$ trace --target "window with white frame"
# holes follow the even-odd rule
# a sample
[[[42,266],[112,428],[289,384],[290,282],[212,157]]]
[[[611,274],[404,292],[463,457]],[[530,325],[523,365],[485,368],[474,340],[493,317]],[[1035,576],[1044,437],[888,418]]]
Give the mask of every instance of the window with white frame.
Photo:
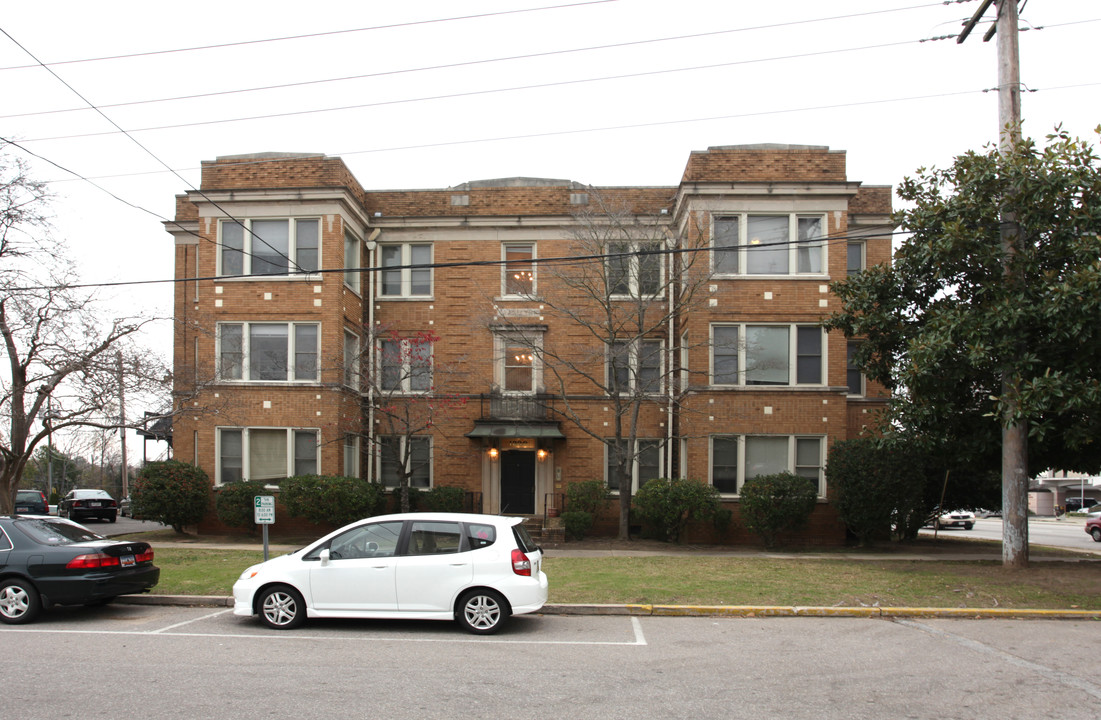
[[[743,484],[748,480],[758,476],[787,472],[813,480],[819,497],[825,494],[824,474],[825,438],[819,436],[757,435],[716,435],[711,437],[711,483],[721,494],[738,495]]]
[[[280,219],[264,219],[222,220],[219,224],[218,274],[222,276],[259,275],[284,275],[293,273],[314,272],[320,268],[320,220],[316,218],[284,218]]]
[[[857,396],[861,396],[865,394],[865,376],[854,362],[854,358],[859,348],[860,342],[850,342],[847,345],[846,378],[849,395]]]
[[[432,289],[432,246],[428,244],[405,244],[382,245],[379,250],[382,268],[379,289],[380,296],[396,298],[405,297],[426,297],[431,295]]]
[[[649,439],[638,439],[635,446],[636,452],[632,454],[628,463],[628,472],[634,493],[649,480],[662,477],[662,454],[663,444],[661,440]],[[606,483],[610,491],[618,492],[620,488],[616,473],[617,457],[616,447],[622,448],[626,454],[630,442],[622,439],[617,447],[614,440],[609,440],[605,443],[606,467]]]
[[[220,380],[279,382],[316,382],[318,378],[319,325],[315,323],[246,323],[219,323],[218,328],[218,371]]]
[[[803,274],[820,275],[825,273],[825,233],[826,223],[825,216],[820,214],[789,214],[775,215],[746,213],[714,216],[712,220],[712,271],[718,275],[786,275]]]
[[[404,470],[409,474],[411,488],[428,488],[432,487],[431,476],[431,437],[393,435],[379,437],[379,480],[385,487],[397,487]]]
[[[609,343],[607,347],[607,387],[610,394],[656,394],[662,392],[664,343],[660,340],[643,339],[630,341],[617,341]]]
[[[381,390],[391,392],[417,393],[431,390],[433,380],[432,361],[432,345],[429,341],[406,339],[387,339],[379,342],[379,377]]]
[[[865,255],[866,249],[866,244],[862,241],[849,241],[847,244],[847,275],[850,276],[857,274],[865,269],[866,259]]]
[[[352,433],[348,433],[344,435],[343,450],[343,472],[345,477],[359,477],[360,473],[360,437]]]
[[[224,484],[246,480],[262,482],[274,481],[298,475],[318,474],[319,462],[319,432],[315,429],[249,427],[245,428],[218,428],[217,433],[217,483]]]
[[[536,287],[535,280],[535,243],[518,244],[508,243],[502,246],[503,260],[503,272],[502,295],[510,297],[531,297],[535,292]]]
[[[361,290],[361,269],[360,252],[361,244],[358,238],[346,230],[344,240],[344,284],[358,294]]]
[[[354,389],[359,389],[360,360],[359,353],[359,337],[347,329],[344,332],[343,357],[343,381],[345,385]]]
[[[542,341],[542,332],[534,329],[525,333],[496,333],[494,337],[495,351],[495,384],[504,392],[510,394],[534,394],[540,391],[542,384],[542,362],[540,356]]]
[[[716,324],[711,327],[711,368],[713,385],[822,385],[825,377],[825,333],[818,325],[782,325]]]
[[[610,296],[633,297],[650,297],[658,295],[661,288],[662,274],[662,243],[654,241],[610,242],[606,251],[605,268],[607,276],[607,289]]]

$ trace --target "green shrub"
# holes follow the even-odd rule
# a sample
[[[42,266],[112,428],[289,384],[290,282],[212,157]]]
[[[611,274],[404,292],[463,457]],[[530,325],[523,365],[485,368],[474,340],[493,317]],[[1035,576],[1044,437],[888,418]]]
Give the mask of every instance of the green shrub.
[[[422,496],[425,492],[418,488],[412,487],[407,487],[408,505],[408,512],[415,512],[419,511]],[[390,511],[397,513],[404,512],[402,508],[402,487],[393,487],[389,492],[391,497],[390,504]]]
[[[564,512],[561,516],[567,540],[573,540],[578,541],[583,540],[592,527],[594,520],[593,515],[586,511],[575,511]]]
[[[436,512],[462,512],[466,493],[462,488],[451,486],[436,486],[425,492],[419,498],[425,511]]]
[[[603,480],[589,480],[568,484],[566,494],[566,508],[571,511],[587,512],[594,517],[607,505],[609,495]]]
[[[339,526],[367,517],[379,514],[384,504],[385,496],[381,485],[354,477],[303,475],[286,479],[280,482],[282,504],[292,517],[300,517],[315,524]]]
[[[639,489],[634,498],[634,505],[645,526],[658,537],[668,542],[679,542],[689,521],[713,518],[720,508],[719,492],[712,486],[695,480],[681,479],[652,479]]]
[[[271,495],[273,491],[267,490],[263,482],[248,481],[231,483],[224,485],[216,492],[215,503],[215,508],[218,519],[227,526],[232,527],[255,529],[255,510],[254,497],[264,495]]]
[[[915,538],[927,514],[923,494],[926,481],[922,454],[914,448],[869,437],[835,443],[829,453],[826,475],[841,520],[862,545],[871,544],[874,540],[887,538],[893,533],[896,538]]]
[[[817,488],[813,480],[785,472],[768,475],[760,475],[746,481],[740,490],[740,508],[742,521],[746,528],[760,537],[766,547],[774,547],[779,533],[801,528],[807,521],[817,502]]]
[[[182,532],[184,526],[197,524],[203,519],[209,507],[211,486],[208,476],[201,468],[175,460],[149,462],[143,467],[131,488],[131,508],[135,516],[169,525],[177,532]]]

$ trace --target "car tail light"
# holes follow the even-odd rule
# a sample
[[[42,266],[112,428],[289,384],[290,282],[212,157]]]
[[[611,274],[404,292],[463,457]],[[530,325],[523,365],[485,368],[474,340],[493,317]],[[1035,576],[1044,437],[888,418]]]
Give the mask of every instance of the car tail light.
[[[532,565],[528,557],[519,549],[513,549],[511,555],[512,567],[515,574],[523,576],[531,576]]]
[[[119,558],[110,556],[104,553],[94,553],[77,556],[67,563],[66,568],[71,569],[92,569],[106,567],[119,566],[120,562]]]
[[[153,562],[154,558],[154,552],[152,548],[150,548],[146,551],[135,555],[136,562]]]
[[[83,505],[83,501],[79,500],[74,500],[72,504],[73,507],[80,507]]]

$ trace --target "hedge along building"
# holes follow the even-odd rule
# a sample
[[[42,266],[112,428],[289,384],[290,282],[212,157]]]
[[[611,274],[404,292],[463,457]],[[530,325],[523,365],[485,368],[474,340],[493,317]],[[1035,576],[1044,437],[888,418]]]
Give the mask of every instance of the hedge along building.
[[[205,468],[217,488],[246,478],[271,483],[296,474],[353,475],[394,486],[404,476],[413,487],[458,486],[474,511],[537,516],[562,507],[568,483],[597,478],[615,493],[627,481],[634,490],[653,477],[690,477],[713,484],[736,517],[740,485],[756,474],[788,470],[814,479],[821,498],[807,533],[819,542],[840,542],[844,534],[830,503],[823,468],[830,443],[861,434],[887,395],[849,366],[847,340],[816,325],[832,308],[828,282],[890,258],[891,189],[847,180],[844,153],[819,146],[724,146],[692,153],[679,186],[597,188],[565,180],[517,178],[471,182],[447,189],[365,191],[339,158],[299,154],[232,156],[204,162],[201,187],[177,198],[177,220],[165,225],[176,241],[175,444],[177,457]],[[735,521],[724,541],[745,541]]]

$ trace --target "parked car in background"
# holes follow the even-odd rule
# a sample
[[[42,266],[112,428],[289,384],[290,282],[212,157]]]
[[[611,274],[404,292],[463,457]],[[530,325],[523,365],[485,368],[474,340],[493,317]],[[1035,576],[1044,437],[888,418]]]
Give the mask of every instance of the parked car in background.
[[[73,489],[58,503],[58,516],[74,520],[93,518],[115,522],[117,518],[118,504],[109,493],[100,489]]]
[[[263,623],[278,630],[299,627],[308,617],[454,620],[474,634],[492,634],[512,615],[537,612],[548,599],[548,581],[542,570],[542,551],[529,537],[521,518],[457,513],[413,513],[371,517],[343,527],[299,550],[247,568],[233,586],[234,615],[245,617],[258,615]]]
[[[1065,508],[1067,513],[1077,512],[1089,513],[1098,502],[1091,498],[1067,498]]]
[[[935,514],[934,515],[930,524],[936,529],[941,529],[951,527],[961,527],[966,530],[970,530],[974,527],[975,521],[975,516],[973,512],[966,510],[955,510],[947,512]]]
[[[1094,515],[1087,519],[1085,526],[1085,531],[1090,534],[1095,542],[1101,542],[1101,515]]]
[[[118,514],[124,517],[132,517],[131,506],[131,500],[129,494],[118,502]]]
[[[54,605],[98,605],[108,603],[117,596],[148,592],[159,581],[159,568],[153,565],[153,550],[147,542],[115,541],[100,536],[73,522],[61,518],[16,515],[0,517],[0,558],[4,558],[3,573],[0,579],[0,623],[19,624],[33,621],[42,610]]]
[[[16,514],[24,514],[45,515],[49,515],[49,505],[45,494],[41,490],[22,489],[17,491],[15,506],[15,510]]]

